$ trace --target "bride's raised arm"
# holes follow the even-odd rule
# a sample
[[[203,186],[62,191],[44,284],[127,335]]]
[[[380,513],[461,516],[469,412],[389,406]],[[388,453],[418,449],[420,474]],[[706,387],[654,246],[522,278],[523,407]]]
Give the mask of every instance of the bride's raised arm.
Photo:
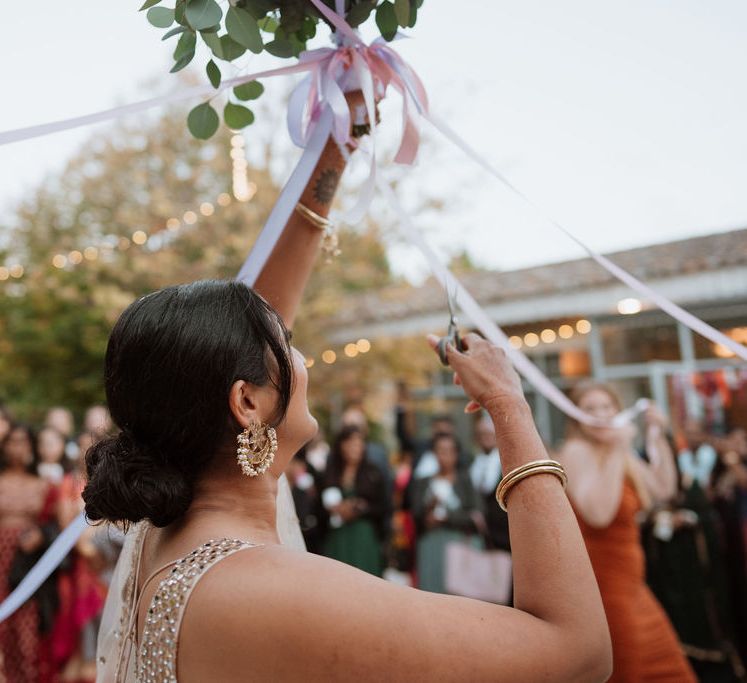
[[[346,165],[346,161],[336,142],[330,137],[300,199],[301,211],[294,210],[277,243],[255,283],[254,289],[278,311],[287,327],[292,328],[304,290],[320,248],[323,232],[315,222],[316,218],[327,219],[341,177]],[[361,97],[359,93],[350,93],[347,98],[351,105]]]

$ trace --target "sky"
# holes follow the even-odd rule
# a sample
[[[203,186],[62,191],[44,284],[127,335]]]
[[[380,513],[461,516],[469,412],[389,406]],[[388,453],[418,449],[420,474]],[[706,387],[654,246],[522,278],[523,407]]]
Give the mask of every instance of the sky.
[[[551,226],[544,216],[556,219],[596,250],[605,252],[747,226],[747,5],[741,0],[628,0],[619,3],[606,0],[526,0],[520,3],[503,0],[426,0],[410,39],[396,42],[395,47],[420,75],[428,91],[432,109],[499,168],[536,206],[529,207],[488,176],[438,134],[428,130],[421,159],[400,185],[405,205],[415,207],[425,199],[438,200],[444,208],[424,215],[419,223],[443,252],[466,250],[478,265],[505,270],[584,256],[579,247]],[[172,90],[178,83],[169,73],[171,51],[132,0],[104,3],[91,0],[41,0],[16,4],[5,13],[0,55],[3,105],[0,109],[0,131],[92,112]],[[92,133],[81,129],[0,147],[0,210],[4,211],[59,169]],[[395,270],[417,280],[424,273],[422,262],[392,234],[390,253]],[[291,160],[295,159],[279,116],[272,132]],[[263,56],[239,67],[252,70],[271,65]],[[398,118],[395,101],[381,111],[388,118]],[[268,84],[270,102],[274,92],[286,91],[286,84]],[[105,136],[106,123],[95,130]]]

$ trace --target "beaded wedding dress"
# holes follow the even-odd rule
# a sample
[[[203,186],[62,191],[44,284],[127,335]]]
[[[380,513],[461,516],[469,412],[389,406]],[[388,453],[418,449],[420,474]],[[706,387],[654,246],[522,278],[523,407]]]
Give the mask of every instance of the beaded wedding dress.
[[[159,584],[154,594],[139,642],[134,628],[137,603],[136,590],[142,544],[148,524],[142,521],[129,530],[112,578],[102,618],[97,651],[97,683],[176,683],[176,656],[180,623],[190,595],[200,577],[211,567],[222,559],[254,545],[245,540],[221,539],[204,544],[186,556],[157,570],[154,575],[169,566],[171,570]],[[284,474],[278,481],[277,514],[277,527],[280,540],[284,545],[306,550],[287,479]]]

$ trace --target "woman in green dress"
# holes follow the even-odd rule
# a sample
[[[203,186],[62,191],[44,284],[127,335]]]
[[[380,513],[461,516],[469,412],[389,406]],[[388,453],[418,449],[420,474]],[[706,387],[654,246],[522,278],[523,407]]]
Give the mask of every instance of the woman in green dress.
[[[325,488],[322,494],[322,503],[329,513],[329,525],[324,544],[325,555],[378,576],[382,574],[383,567],[382,554],[383,522],[387,508],[386,487],[382,474],[376,466],[368,462],[365,456],[366,446],[363,434],[357,427],[345,427],[339,433],[329,457],[325,478]]]
[[[483,544],[475,524],[476,515],[481,514],[481,501],[472,484],[468,473],[457,468],[459,453],[457,443],[453,435],[444,433],[434,436],[432,447],[440,469],[434,476],[414,481],[412,508],[418,531],[417,552],[417,569],[418,587],[429,592],[446,593],[446,548],[451,543],[458,542],[481,548]]]

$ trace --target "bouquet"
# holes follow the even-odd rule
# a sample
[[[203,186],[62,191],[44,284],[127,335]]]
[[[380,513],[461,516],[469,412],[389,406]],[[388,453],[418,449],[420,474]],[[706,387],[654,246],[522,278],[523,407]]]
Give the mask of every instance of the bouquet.
[[[147,19],[155,28],[168,29],[161,40],[177,39],[173,55],[174,63],[171,72],[178,72],[193,61],[199,41],[206,45],[211,56],[205,67],[207,77],[214,88],[219,88],[222,79],[221,62],[232,62],[249,51],[255,54],[265,52],[280,58],[295,58],[306,50],[307,42],[315,36],[320,22],[329,23],[309,0],[230,0],[225,11],[216,0],[176,0],[174,8],[161,5],[162,0],[146,0],[140,9],[147,12]],[[353,29],[361,26],[373,17],[383,39],[389,42],[395,37],[399,28],[414,27],[423,0],[344,0],[345,20]],[[263,95],[263,86],[256,80],[233,87],[223,111],[223,120],[230,129],[239,130],[251,124],[255,115],[246,103]],[[220,123],[218,113],[210,102],[205,102],[191,109],[187,121],[189,130],[196,138],[207,139],[215,133]],[[334,11],[336,5],[335,0],[322,0]]]

